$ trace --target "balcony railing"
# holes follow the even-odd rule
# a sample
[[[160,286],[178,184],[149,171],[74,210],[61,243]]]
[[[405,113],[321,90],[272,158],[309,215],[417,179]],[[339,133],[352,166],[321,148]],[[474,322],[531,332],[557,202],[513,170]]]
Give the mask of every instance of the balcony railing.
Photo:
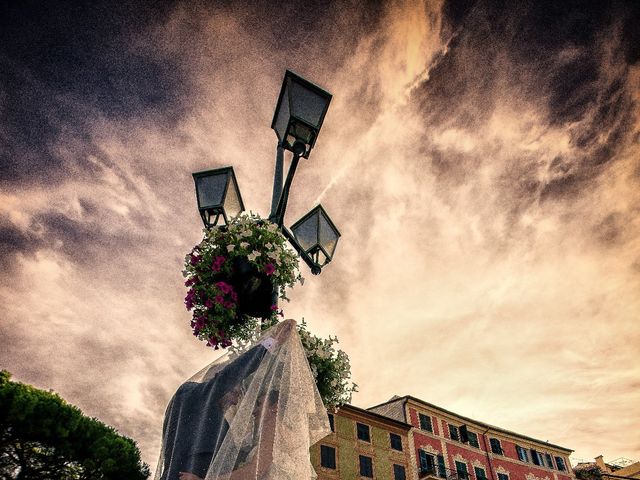
[[[419,479],[431,479],[454,480],[487,480],[487,477],[478,477],[468,472],[463,472],[444,468],[440,468],[437,466],[430,466],[425,468],[421,467],[419,469]]]

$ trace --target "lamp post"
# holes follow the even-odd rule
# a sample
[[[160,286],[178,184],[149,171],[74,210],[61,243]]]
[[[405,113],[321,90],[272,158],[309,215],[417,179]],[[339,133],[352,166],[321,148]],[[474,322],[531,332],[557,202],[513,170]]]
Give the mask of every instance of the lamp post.
[[[300,158],[308,158],[315,143],[332,97],[330,93],[287,69],[281,89],[271,127],[276,133],[278,139],[271,209],[269,220],[276,225],[316,276],[332,259],[340,234],[322,206],[318,205],[294,224],[290,231],[283,225],[290,189]],[[244,211],[244,205],[232,166],[217,169],[193,173],[199,210],[204,226],[208,229],[222,222],[226,225],[231,219]],[[283,185],[284,150],[291,151],[292,157],[286,179]]]

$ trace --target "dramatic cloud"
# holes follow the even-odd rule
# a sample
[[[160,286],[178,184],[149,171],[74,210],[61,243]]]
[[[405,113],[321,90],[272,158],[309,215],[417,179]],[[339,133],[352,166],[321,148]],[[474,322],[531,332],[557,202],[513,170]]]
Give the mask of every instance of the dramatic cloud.
[[[334,97],[315,150],[298,168],[287,215],[288,225],[321,201],[343,234],[333,263],[292,293],[286,316],[306,319],[314,333],[339,336],[360,388],[353,403],[365,407],[407,393],[468,416],[575,449],[577,458],[640,458],[635,428],[640,422],[640,326],[640,121],[639,6],[634,2],[405,2],[298,2],[280,10],[268,4],[180,2],[141,9],[137,3],[114,4],[1,7],[0,62],[0,364],[20,380],[53,390],[141,443],[145,459],[155,467],[164,408],[178,384],[217,356],[190,336],[181,275],[183,256],[200,237],[191,171],[233,164],[247,208],[265,215],[269,208],[276,139],[269,127],[284,70],[288,67],[328,89]]]

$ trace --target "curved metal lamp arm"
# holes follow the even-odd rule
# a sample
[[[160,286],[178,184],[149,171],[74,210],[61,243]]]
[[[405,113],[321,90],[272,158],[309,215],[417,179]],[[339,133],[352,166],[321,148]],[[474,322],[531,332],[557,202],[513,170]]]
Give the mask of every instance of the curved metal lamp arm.
[[[288,200],[289,192],[297,166],[299,162],[300,155],[296,153],[293,157],[282,192],[279,199],[275,214],[270,215],[269,220],[277,224],[280,229],[282,229]]]

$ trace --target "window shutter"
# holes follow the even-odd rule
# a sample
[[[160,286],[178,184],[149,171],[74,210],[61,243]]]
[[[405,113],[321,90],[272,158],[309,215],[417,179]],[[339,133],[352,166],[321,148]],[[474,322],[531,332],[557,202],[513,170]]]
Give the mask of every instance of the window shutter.
[[[446,478],[447,476],[444,457],[443,455],[437,455],[438,471],[438,475],[442,478]]]
[[[468,431],[467,434],[468,434],[469,442],[470,445],[476,448],[479,448],[478,438],[476,434],[474,432]]]
[[[419,452],[419,461],[421,470],[427,470],[427,454],[424,450],[420,449]]]
[[[460,479],[468,479],[468,474],[467,467],[466,463],[465,463],[457,461],[455,462],[456,470],[457,474]]]
[[[490,438],[490,443],[492,452],[498,454],[503,454],[502,449],[499,440],[494,438]]]
[[[536,465],[541,465],[540,460],[538,456],[538,452],[536,450],[532,449],[530,450],[531,454],[532,462]]]
[[[547,453],[548,454],[545,454],[546,461],[547,465],[547,467],[553,469],[554,467],[551,455]]]
[[[460,441],[464,443],[465,443],[469,442],[469,438],[468,431],[466,425],[461,425],[459,428]]]

